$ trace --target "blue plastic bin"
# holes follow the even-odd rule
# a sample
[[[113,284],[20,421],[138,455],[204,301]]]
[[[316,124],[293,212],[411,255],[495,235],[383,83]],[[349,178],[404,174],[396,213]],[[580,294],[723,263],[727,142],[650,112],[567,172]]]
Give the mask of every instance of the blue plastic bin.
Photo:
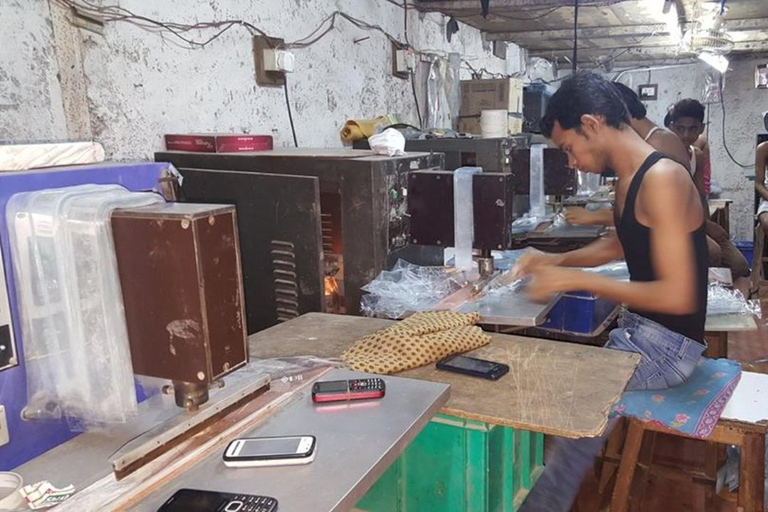
[[[587,292],[569,292],[560,298],[550,311],[545,322],[540,328],[554,332],[570,334],[596,336],[601,328],[617,311],[619,307],[617,303],[604,299],[599,298]]]
[[[753,241],[744,240],[742,241],[733,241],[734,244],[744,256],[748,263],[751,269],[753,265],[753,259],[754,245]]]

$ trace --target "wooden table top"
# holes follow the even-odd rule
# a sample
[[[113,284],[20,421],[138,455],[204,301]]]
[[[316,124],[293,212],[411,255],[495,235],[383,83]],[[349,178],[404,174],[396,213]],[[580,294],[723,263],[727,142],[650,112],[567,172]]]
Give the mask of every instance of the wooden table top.
[[[496,382],[436,370],[433,364],[397,374],[396,376],[451,384],[451,396],[441,412],[461,418],[571,438],[592,437],[599,435],[604,431],[611,408],[620,397],[640,358],[635,354],[594,347],[526,337],[492,334],[492,342],[468,355],[510,365],[509,373]],[[348,316],[311,313],[249,336],[250,356],[256,358],[279,358],[305,356],[335,359],[358,338],[389,326],[394,321]]]

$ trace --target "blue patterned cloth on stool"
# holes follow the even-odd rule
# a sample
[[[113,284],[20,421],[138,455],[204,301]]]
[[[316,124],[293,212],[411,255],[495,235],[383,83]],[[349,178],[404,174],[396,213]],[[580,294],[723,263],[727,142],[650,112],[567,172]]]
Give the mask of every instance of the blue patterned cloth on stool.
[[[678,386],[662,390],[642,390],[625,392],[614,408],[614,414],[639,418],[668,428],[689,436],[704,439],[710,436],[741,377],[741,368],[739,364],[727,359],[716,359],[701,358],[687,382]]]

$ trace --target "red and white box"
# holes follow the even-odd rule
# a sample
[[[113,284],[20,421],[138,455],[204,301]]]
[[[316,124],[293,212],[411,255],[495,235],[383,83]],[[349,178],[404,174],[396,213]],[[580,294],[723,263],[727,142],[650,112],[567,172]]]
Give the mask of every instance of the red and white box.
[[[186,151],[215,153],[238,152],[252,152],[269,150],[273,149],[273,137],[269,135],[229,134],[165,134],[166,149],[172,151]]]

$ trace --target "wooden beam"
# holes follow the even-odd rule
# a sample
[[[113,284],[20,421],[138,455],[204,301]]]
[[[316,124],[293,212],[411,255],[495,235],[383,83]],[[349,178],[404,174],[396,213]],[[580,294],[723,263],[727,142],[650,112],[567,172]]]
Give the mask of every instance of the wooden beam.
[[[604,39],[624,37],[645,37],[653,34],[661,36],[668,36],[669,34],[665,23],[651,24],[627,25],[596,27],[585,27],[579,29],[579,38],[590,39]],[[488,32],[485,37],[489,40],[511,41],[523,45],[528,41],[553,40],[573,40],[573,28],[565,29],[520,31]],[[725,20],[723,27],[732,32],[747,31],[768,30],[768,18]],[[690,22],[684,29],[688,30],[692,28]]]
[[[631,45],[588,48],[579,48],[579,54],[586,57],[591,56],[597,57],[603,55],[607,56],[612,53],[618,53],[626,51],[623,55],[655,55],[662,56],[677,55],[678,47],[673,45],[663,45],[646,43],[642,45]],[[732,52],[761,52],[768,51],[768,41],[747,41],[733,43]],[[542,57],[546,58],[550,57],[567,56],[571,55],[572,49],[568,48],[547,49],[541,48],[527,48],[530,57]],[[679,54],[685,57],[694,53],[686,51]]]
[[[664,23],[657,24],[631,25],[618,26],[579,28],[578,33],[579,38],[590,39],[598,39],[622,37],[637,37],[648,36],[652,34],[665,35],[669,34]],[[514,41],[522,44],[526,41],[536,41],[573,40],[573,28],[568,29],[523,31],[515,32],[490,32],[485,35],[488,40]]]

